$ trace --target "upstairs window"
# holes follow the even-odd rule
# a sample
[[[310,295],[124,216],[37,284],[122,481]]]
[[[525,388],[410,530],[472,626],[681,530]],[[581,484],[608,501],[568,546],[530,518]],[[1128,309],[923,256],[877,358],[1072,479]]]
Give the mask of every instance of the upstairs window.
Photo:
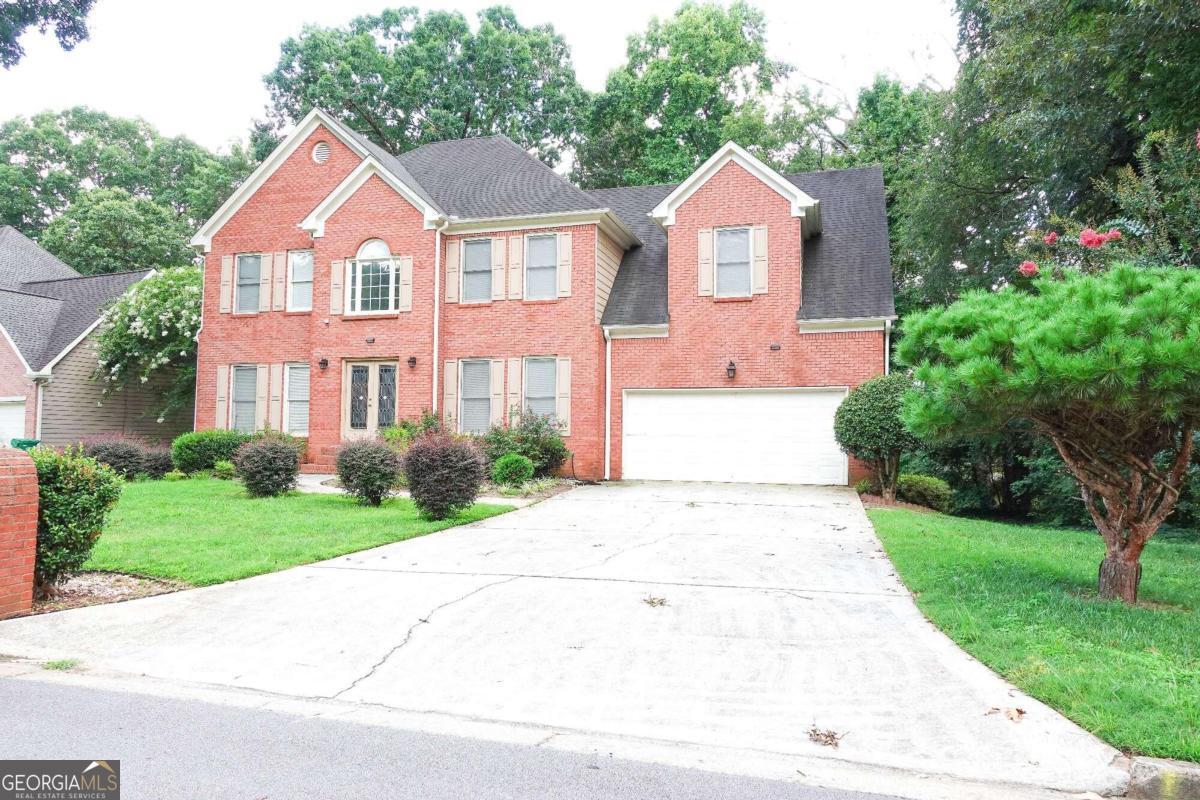
[[[552,299],[557,297],[558,236],[554,234],[528,236],[526,240],[525,283],[524,298],[529,299]]]
[[[349,314],[387,313],[396,311],[398,305],[399,285],[396,268],[386,243],[378,239],[366,241],[360,248],[355,259],[348,262],[346,288]]]
[[[240,313],[258,313],[260,306],[261,254],[246,254],[237,256],[235,312]]]
[[[715,285],[715,297],[749,297],[751,293],[751,268],[752,260],[750,227],[716,229]]]
[[[312,307],[313,261],[313,251],[291,251],[288,255],[288,284],[287,311],[310,311]]]
[[[492,296],[491,254],[492,248],[490,239],[468,240],[464,243],[462,279],[462,303],[491,301]]]

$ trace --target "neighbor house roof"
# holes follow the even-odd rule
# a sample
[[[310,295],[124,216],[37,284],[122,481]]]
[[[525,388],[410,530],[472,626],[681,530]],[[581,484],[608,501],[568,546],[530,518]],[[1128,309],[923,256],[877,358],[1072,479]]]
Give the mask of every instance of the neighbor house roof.
[[[822,233],[804,240],[802,262],[802,301],[796,317],[802,321],[890,317],[895,316],[883,181],[880,167],[800,173],[784,177],[821,203]],[[613,209],[645,243],[626,251],[601,322],[605,325],[638,325],[667,323],[669,314],[667,303],[667,252],[665,231],[650,219],[649,213],[676,189],[676,184],[595,190],[588,192],[597,202]]]
[[[82,276],[12,228],[0,228],[0,323],[31,370],[42,370],[95,324],[106,304],[122,294],[133,284],[148,274],[150,270]]]

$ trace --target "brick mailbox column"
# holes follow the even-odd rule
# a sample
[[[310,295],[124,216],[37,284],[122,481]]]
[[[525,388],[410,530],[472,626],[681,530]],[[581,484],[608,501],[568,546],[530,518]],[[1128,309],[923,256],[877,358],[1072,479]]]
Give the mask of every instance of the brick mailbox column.
[[[29,613],[32,604],[38,509],[38,493],[37,476],[32,459],[24,451],[0,447],[0,619]]]

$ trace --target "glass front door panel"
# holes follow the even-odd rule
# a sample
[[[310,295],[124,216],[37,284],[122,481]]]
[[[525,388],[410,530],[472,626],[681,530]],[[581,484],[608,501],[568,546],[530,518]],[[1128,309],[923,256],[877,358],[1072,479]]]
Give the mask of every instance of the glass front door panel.
[[[365,430],[368,425],[368,401],[369,393],[370,365],[353,365],[351,369],[350,382],[349,426],[353,430]]]
[[[382,428],[395,424],[396,418],[396,364],[380,364],[378,368],[378,427]]]

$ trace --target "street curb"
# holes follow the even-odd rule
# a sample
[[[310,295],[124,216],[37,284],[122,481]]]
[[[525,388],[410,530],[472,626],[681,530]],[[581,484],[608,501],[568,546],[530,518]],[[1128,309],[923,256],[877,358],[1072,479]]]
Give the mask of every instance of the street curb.
[[[1166,759],[1142,757],[1134,757],[1130,763],[1130,784],[1125,797],[1131,800],[1200,800],[1200,764]]]

